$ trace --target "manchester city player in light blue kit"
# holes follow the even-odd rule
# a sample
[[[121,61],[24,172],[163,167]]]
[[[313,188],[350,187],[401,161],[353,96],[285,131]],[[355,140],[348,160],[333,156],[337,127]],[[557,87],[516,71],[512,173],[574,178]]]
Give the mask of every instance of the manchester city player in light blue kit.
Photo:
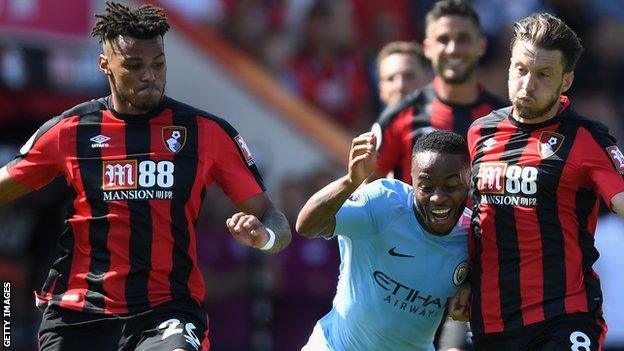
[[[466,143],[462,137],[452,132],[436,131],[418,139],[415,144],[412,159],[413,187],[395,179],[381,179],[359,188],[362,183],[375,170],[376,152],[376,137],[371,133],[365,133],[353,139],[349,158],[348,174],[331,183],[311,197],[300,212],[297,221],[297,232],[308,238],[337,236],[341,255],[340,276],[332,310],[317,323],[303,351],[433,350],[434,334],[443,317],[447,303],[456,293],[468,274],[467,233],[469,214],[464,212],[469,183],[469,161]],[[451,310],[462,315],[467,307],[454,298]]]

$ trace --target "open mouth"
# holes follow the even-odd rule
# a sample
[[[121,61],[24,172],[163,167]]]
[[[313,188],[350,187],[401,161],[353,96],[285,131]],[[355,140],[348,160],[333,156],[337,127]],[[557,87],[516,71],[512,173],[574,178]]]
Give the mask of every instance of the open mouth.
[[[432,218],[436,221],[444,221],[449,219],[452,212],[450,208],[446,208],[442,209],[432,209],[430,212],[432,216]]]

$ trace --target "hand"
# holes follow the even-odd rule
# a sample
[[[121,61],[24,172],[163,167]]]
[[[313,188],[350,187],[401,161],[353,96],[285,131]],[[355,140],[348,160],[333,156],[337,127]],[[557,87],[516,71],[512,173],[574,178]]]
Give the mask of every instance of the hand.
[[[376,166],[376,146],[377,142],[376,137],[372,132],[368,132],[355,137],[352,142],[349,159],[349,163],[348,176],[350,181],[354,184],[358,186],[372,174]]]
[[[256,216],[242,212],[238,212],[226,220],[226,226],[236,241],[243,245],[258,248],[262,247],[269,241],[269,235],[264,225]]]
[[[450,317],[454,320],[459,321],[468,321],[469,319],[470,307],[471,289],[469,285],[466,284],[461,286],[456,294],[451,299],[449,303],[448,313]]]

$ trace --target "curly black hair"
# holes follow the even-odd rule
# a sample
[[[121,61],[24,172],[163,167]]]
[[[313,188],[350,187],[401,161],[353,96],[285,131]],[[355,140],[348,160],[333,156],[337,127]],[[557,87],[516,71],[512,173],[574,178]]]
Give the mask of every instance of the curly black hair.
[[[455,132],[437,130],[424,135],[417,139],[413,148],[413,155],[419,152],[428,151],[460,155],[464,155],[466,160],[470,159],[467,144],[464,138]]]
[[[94,37],[99,37],[101,42],[105,41],[109,41],[121,35],[141,39],[150,39],[159,36],[163,36],[170,28],[165,14],[162,8],[151,5],[142,5],[136,8],[131,8],[119,3],[107,1],[104,14],[96,14],[95,17],[100,19],[95,24],[90,35]]]

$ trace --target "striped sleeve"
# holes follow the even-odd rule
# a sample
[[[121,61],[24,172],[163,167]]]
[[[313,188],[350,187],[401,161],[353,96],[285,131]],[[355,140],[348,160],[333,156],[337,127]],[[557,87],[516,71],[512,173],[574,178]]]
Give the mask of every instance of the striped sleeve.
[[[265,191],[265,187],[250,150],[241,136],[233,127],[223,120],[214,120],[219,126],[213,130],[213,145],[212,149],[215,156],[215,166],[212,170],[212,175],[216,181],[225,193],[235,204],[239,204]]]
[[[62,117],[56,117],[43,124],[20,149],[20,154],[12,162],[7,165],[8,173],[15,182],[33,189],[39,189],[53,181],[58,176],[62,173],[62,162],[60,146],[60,131],[62,127]]]
[[[579,129],[579,136],[583,139],[582,154],[582,165],[599,194],[601,195],[607,204],[610,204],[612,198],[617,194],[624,191],[624,157],[615,140],[609,133],[607,128],[597,123],[590,129],[583,128]]]

